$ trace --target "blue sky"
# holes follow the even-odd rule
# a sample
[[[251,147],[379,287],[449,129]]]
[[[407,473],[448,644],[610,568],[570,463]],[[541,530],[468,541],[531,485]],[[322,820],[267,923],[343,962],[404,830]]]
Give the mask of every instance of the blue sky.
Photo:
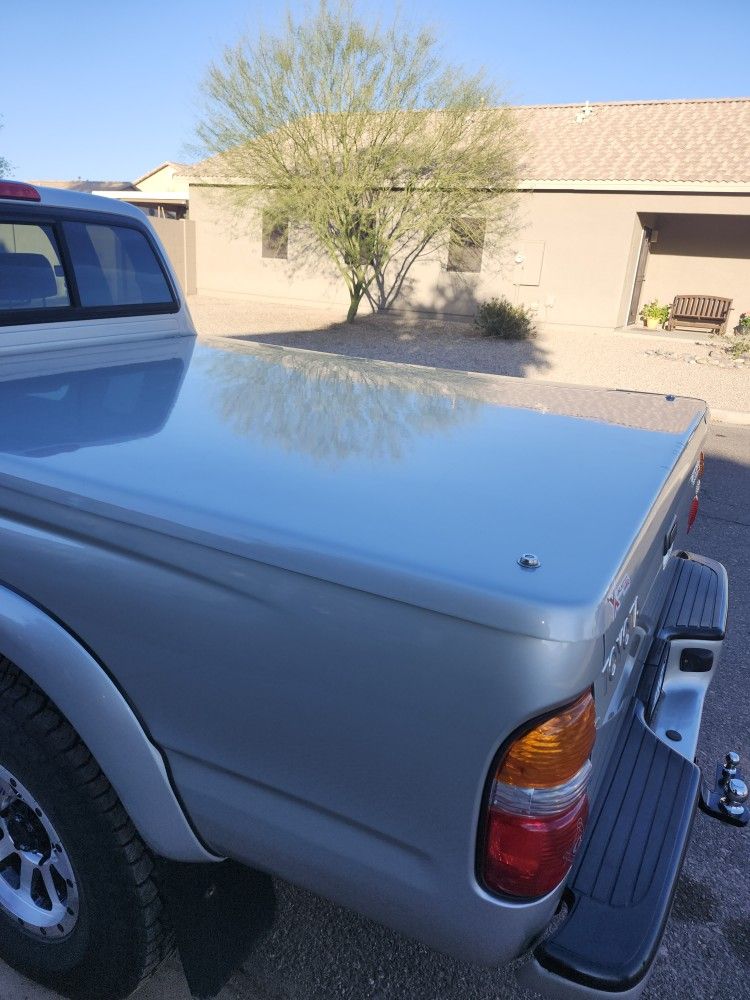
[[[11,161],[14,176],[25,178],[133,179],[166,159],[185,160],[199,105],[199,88],[207,63],[247,28],[260,24],[272,29],[281,16],[284,5],[243,0],[136,0],[123,4],[90,0],[7,0],[9,17],[3,17],[0,155]],[[516,0],[411,0],[401,5],[412,20],[432,22],[441,36],[446,59],[473,69],[483,65],[515,104],[694,97],[747,96],[750,91],[750,6],[746,0],[631,0],[626,4],[607,0]],[[385,14],[395,5],[385,0],[380,5]]]

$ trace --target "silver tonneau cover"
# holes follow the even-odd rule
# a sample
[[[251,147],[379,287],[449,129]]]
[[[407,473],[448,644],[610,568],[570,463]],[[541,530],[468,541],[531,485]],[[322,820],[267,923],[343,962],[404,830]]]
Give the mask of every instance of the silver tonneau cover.
[[[4,509],[22,511],[32,497],[56,500],[57,528],[74,530],[76,512],[83,511],[490,625],[550,639],[578,640],[602,634],[611,621],[606,602],[643,545],[652,546],[668,506],[689,475],[697,444],[692,435],[705,430],[706,404],[697,400],[430,369],[227,341],[207,346],[185,337],[99,348],[95,354],[62,350],[34,355],[33,373],[22,358],[4,357],[0,378],[0,484]],[[532,572],[518,566],[522,553],[535,553],[542,565]]]

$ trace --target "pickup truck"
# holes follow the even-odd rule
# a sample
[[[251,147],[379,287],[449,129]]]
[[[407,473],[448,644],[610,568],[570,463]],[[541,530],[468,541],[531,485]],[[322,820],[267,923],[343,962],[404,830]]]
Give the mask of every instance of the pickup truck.
[[[177,943],[194,994],[211,996],[273,918],[273,876],[297,883],[460,959],[493,966],[527,954],[517,973],[524,985],[554,997],[635,997],[642,991],[664,930],[701,788],[694,760],[704,697],[719,663],[727,616],[727,576],[722,566],[681,547],[698,510],[708,412],[700,400],[458,373],[230,341],[198,342],[179,284],[147,219],[135,208],[84,195],[0,181],[0,958],[70,997],[124,998],[132,993]],[[705,803],[727,821],[745,821],[747,790],[729,754]]]

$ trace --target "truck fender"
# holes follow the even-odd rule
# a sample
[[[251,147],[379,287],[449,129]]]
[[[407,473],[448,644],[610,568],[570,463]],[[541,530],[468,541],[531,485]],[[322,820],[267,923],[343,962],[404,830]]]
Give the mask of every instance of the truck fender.
[[[163,758],[125,698],[102,666],[65,627],[39,606],[7,587],[0,585],[0,654],[12,661],[51,699],[85,743],[115,791],[144,841],[158,855],[181,862],[205,862],[221,860],[203,845],[195,834],[175,793]]]

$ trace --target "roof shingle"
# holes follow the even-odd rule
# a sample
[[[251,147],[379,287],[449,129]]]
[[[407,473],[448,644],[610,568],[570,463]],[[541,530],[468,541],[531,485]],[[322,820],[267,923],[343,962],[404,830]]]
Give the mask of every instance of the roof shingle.
[[[750,98],[725,98],[521,106],[513,108],[529,140],[529,148],[521,167],[523,187],[533,187],[535,182],[562,186],[589,182],[646,186],[665,183],[710,184],[750,184]],[[221,176],[221,156],[214,156],[184,169],[185,175],[203,179]]]
[[[675,100],[569,105],[520,106],[516,110],[530,139],[531,148],[522,172],[526,180],[549,181],[601,181],[750,183],[750,98]]]

